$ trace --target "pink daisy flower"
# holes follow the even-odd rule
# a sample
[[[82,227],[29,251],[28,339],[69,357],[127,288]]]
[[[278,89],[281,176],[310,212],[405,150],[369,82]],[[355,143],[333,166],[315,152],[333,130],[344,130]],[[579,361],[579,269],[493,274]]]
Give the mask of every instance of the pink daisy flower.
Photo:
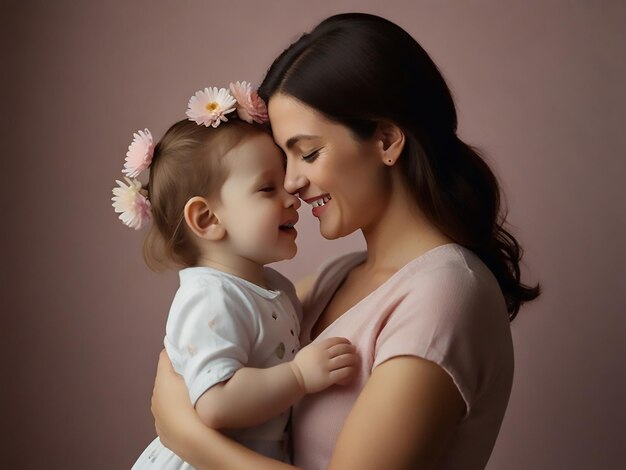
[[[265,102],[261,99],[256,90],[253,90],[251,84],[245,81],[241,82],[237,81],[236,83],[231,83],[229,88],[237,103],[237,111],[239,118],[249,123],[255,122],[263,124],[269,121]]]
[[[140,130],[136,133],[133,134],[133,141],[129,146],[125,161],[124,168],[121,172],[132,178],[137,176],[150,166],[154,152],[154,148],[152,135],[147,128],[142,131]]]
[[[120,214],[119,218],[125,225],[136,230],[140,229],[151,220],[151,206],[150,202],[147,198],[147,192],[143,189],[141,184],[138,180],[125,177],[127,184],[117,180],[118,187],[112,189],[113,196],[112,198],[114,211]]]

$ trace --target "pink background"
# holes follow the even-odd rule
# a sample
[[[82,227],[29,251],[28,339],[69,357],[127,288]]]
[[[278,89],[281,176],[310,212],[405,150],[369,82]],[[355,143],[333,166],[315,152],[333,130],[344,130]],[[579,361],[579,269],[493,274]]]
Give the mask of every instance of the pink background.
[[[622,297],[625,290],[625,163],[626,3],[619,1],[356,1],[125,1],[78,2],[58,1],[3,1],[2,56],[2,173],[3,255],[0,342],[2,355],[0,465],[4,468],[103,469],[128,468],[154,434],[148,403],[168,307],[177,283],[176,273],[154,274],[146,269],[139,251],[144,233],[131,231],[118,223],[110,205],[110,191],[119,175],[132,132],[148,126],[157,136],[183,115],[188,97],[199,88],[245,79],[258,82],[276,54],[325,16],[346,10],[378,13],[402,25],[422,43],[443,71],[457,100],[462,138],[484,150],[502,182],[509,205],[510,222],[526,250],[525,280],[542,282],[546,294],[523,310],[513,325],[517,367],[511,402],[488,469],[623,469],[626,326]],[[303,207],[297,259],[277,267],[296,281],[331,255],[363,247],[359,236],[332,243],[322,240],[309,210]]]

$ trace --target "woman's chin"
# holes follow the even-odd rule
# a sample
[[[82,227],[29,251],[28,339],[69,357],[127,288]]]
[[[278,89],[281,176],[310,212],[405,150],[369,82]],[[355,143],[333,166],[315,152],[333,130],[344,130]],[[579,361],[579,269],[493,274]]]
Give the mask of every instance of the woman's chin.
[[[326,227],[320,223],[320,232],[321,236],[327,240],[334,240],[342,238],[350,235],[356,231],[356,229],[352,230],[342,230],[338,227]]]

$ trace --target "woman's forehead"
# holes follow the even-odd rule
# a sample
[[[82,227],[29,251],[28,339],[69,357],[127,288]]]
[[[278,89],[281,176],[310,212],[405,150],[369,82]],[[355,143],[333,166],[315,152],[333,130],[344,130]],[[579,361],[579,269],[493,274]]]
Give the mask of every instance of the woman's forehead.
[[[282,94],[278,94],[271,98],[268,106],[268,110],[274,138],[278,145],[285,150],[292,148],[296,143],[317,138],[327,133],[332,123],[324,116],[313,108],[298,100],[290,96]]]

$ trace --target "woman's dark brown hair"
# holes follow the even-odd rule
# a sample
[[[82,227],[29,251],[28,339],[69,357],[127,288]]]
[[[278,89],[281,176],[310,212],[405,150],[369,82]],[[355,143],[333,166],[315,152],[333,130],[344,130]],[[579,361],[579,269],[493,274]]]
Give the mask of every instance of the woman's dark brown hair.
[[[406,144],[403,153],[398,161],[404,180],[424,214],[448,237],[476,253],[494,274],[504,295],[511,321],[525,302],[535,299],[540,293],[539,286],[530,287],[521,283],[520,264],[522,250],[515,237],[504,228],[506,213],[501,209],[499,185],[494,174],[476,151],[457,137],[457,115],[453,99],[441,73],[423,48],[405,31],[394,23],[377,16],[357,13],[335,15],[325,20],[286,49],[272,64],[259,90],[260,96],[267,102],[276,93],[287,94],[314,108],[333,121],[344,124],[360,138],[370,137],[381,120],[392,121],[404,131]]]

